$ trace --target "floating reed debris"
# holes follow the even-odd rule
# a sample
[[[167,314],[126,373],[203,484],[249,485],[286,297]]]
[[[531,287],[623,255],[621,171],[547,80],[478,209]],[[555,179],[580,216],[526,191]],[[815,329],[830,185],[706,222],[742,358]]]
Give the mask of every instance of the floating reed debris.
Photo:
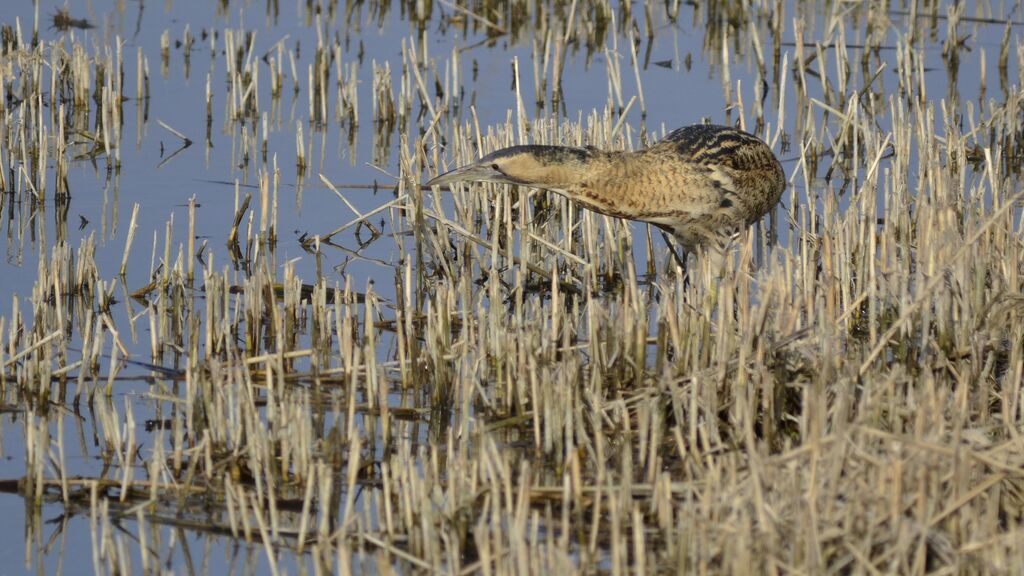
[[[53,28],[59,31],[66,31],[72,29],[86,30],[94,27],[92,23],[87,19],[83,18],[76,18],[72,17],[69,9],[65,8],[61,8],[54,13],[51,18]]]

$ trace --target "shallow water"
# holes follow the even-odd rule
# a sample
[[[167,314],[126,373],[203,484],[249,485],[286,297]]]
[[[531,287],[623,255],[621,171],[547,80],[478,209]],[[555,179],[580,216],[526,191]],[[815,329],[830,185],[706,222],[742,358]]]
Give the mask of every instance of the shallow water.
[[[319,21],[307,14],[304,2],[282,3],[279,16],[267,16],[263,3],[147,3],[128,3],[121,9],[74,1],[66,4],[70,14],[94,24],[92,29],[59,30],[49,25],[56,8],[40,6],[39,39],[92,46],[121,43],[125,62],[123,121],[119,168],[109,170],[106,155],[71,163],[66,204],[52,198],[33,206],[12,190],[4,193],[0,219],[7,257],[0,264],[0,316],[11,315],[15,300],[28,311],[38,265],[59,238],[74,248],[90,236],[96,239],[99,274],[113,282],[120,266],[133,206],[140,206],[137,233],[128,263],[126,286],[131,291],[145,286],[163,259],[169,225],[172,263],[187,242],[190,198],[196,201],[196,245],[207,243],[203,258],[231,268],[241,284],[249,259],[233,257],[226,240],[241,195],[253,192],[254,227],[260,220],[257,185],[261,168],[280,167],[275,263],[311,285],[321,273],[327,285],[344,286],[347,278],[356,292],[372,290],[382,298],[383,320],[395,318],[389,307],[402,298],[395,288],[396,271],[408,260],[393,235],[409,232],[386,214],[371,220],[383,234],[364,245],[367,231],[351,229],[335,237],[318,258],[301,245],[304,237],[326,234],[357,216],[320,181],[319,174],[335,183],[357,212],[367,213],[392,200],[403,138],[397,125],[383,132],[374,125],[373,63],[389,63],[396,99],[405,87],[400,86],[404,44],[429,52],[419,57],[437,60],[429,69],[443,79],[452,51],[459,51],[464,92],[458,111],[459,122],[477,121],[483,131],[517,116],[512,61],[518,59],[525,116],[574,122],[603,111],[611,100],[604,48],[572,43],[564,67],[564,90],[557,113],[549,96],[543,109],[535,106],[530,30],[489,38],[484,28],[445,24],[454,12],[448,3],[434,3],[422,26],[411,17],[418,3],[348,3],[353,14]],[[717,123],[737,122],[740,110],[724,111],[722,55],[692,6],[681,3],[677,22],[657,24],[649,40],[643,18],[638,18],[639,72],[647,113],[635,102],[623,121],[629,141],[638,147],[641,132],[659,133],[706,118]],[[87,506],[73,514],[61,504],[43,504],[40,516],[24,512],[32,505],[13,496],[0,499],[8,513],[6,546],[1,547],[8,571],[64,572],[92,556]],[[246,162],[242,135],[252,124],[226,121],[230,91],[225,80],[224,37],[227,30],[254,32],[253,58],[272,57],[276,42],[297,50],[298,94],[285,64],[283,95],[272,99],[267,78],[261,79],[260,105],[267,125],[267,165],[254,149]],[[941,55],[946,23],[940,19],[917,23],[926,39],[925,85],[930,99],[957,97],[979,111],[989,99],[1006,100],[1010,85],[1001,86],[996,74],[1003,24],[982,21],[961,23],[960,33],[970,37],[972,50],[960,64],[955,82]],[[0,479],[25,477],[25,420],[66,439],[71,475],[95,476],[105,467],[99,447],[102,426],[84,409],[62,425],[23,403],[13,403],[3,421]],[[198,532],[168,523],[163,532],[169,555],[160,559],[169,570],[217,573],[269,570],[259,539],[244,545],[229,535]],[[317,21],[326,39],[339,37],[343,67],[354,63],[358,80],[358,125],[334,119],[336,73],[331,67],[328,120],[318,127],[310,122],[306,77],[317,42]],[[145,431],[145,420],[166,418],[168,406],[147,396],[155,376],[146,363],[121,367],[111,403],[118,411],[133,410],[136,439],[143,446],[168,439]],[[749,119],[760,90],[747,38],[728,47],[730,92],[743,98]],[[912,25],[893,12],[894,23],[881,50],[869,58],[871,70],[886,64],[875,85],[880,99],[907,97],[890,93],[895,84],[895,35]],[[625,34],[618,28],[605,41],[619,45],[623,102],[638,94]],[[432,122],[427,107],[414,95],[404,135],[413,143]],[[813,197],[857,185],[836,175],[826,182],[829,161],[823,161],[811,180]],[[818,23],[804,41],[820,40],[825,22],[823,3],[789,3],[784,14],[807,13]],[[33,7],[25,2],[3,7],[0,23],[32,30]],[[125,339],[131,360],[150,363],[148,326],[139,326],[139,336]],[[135,100],[136,53],[149,61],[149,101]],[[789,109],[782,131],[794,131],[795,74],[789,68],[781,73]],[[118,288],[113,313],[120,326],[141,309]],[[809,200],[805,184],[795,180],[778,218]],[[792,66],[797,48],[791,23],[785,23],[780,52]],[[296,124],[306,137],[308,166],[303,175],[296,169]],[[307,557],[281,554],[279,568],[291,573],[310,569]],[[865,22],[852,18],[846,35],[849,44],[862,42]],[[787,173],[793,174],[798,153],[775,144]],[[775,131],[777,91],[768,92],[765,119]],[[207,132],[205,96],[208,74],[213,92],[212,123]],[[196,38],[186,65],[181,40],[187,27]],[[384,342],[379,347],[381,362],[394,359],[396,343]],[[161,54],[161,35],[168,32],[171,44],[165,66]],[[1010,58],[1009,85],[1018,83],[1017,58]],[[184,359],[166,355],[165,368],[181,369]],[[895,121],[883,112],[874,119],[884,129]],[[664,19],[664,4],[651,6],[656,21]],[[829,80],[840,81],[833,61],[828,63]],[[981,93],[981,61],[987,70],[987,88]],[[187,147],[160,120],[192,141]],[[421,429],[412,442],[425,444],[429,433]],[[131,516],[123,521],[129,534],[138,528]],[[72,410],[64,397],[51,410]],[[837,197],[840,209],[849,205],[850,193]],[[382,189],[345,188],[340,185],[380,185]],[[633,247],[638,262],[645,250],[639,241]],[[634,237],[644,236],[644,226],[633,223]],[[860,50],[850,49],[851,61],[860,62]],[[810,88],[810,97],[821,98],[821,88]],[[81,335],[72,335],[72,346],[81,345]],[[433,94],[433,78],[428,78],[426,92]],[[780,242],[789,246],[785,227]],[[258,65],[269,78],[269,64]],[[396,393],[393,406],[405,405]],[[821,51],[830,60],[836,51]]]

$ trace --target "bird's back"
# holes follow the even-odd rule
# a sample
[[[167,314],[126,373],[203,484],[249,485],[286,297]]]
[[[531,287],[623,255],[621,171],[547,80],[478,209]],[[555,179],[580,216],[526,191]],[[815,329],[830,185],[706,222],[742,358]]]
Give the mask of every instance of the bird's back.
[[[483,181],[532,186],[564,195],[587,208],[611,216],[649,222],[671,232],[690,250],[713,239],[728,237],[756,221],[775,207],[785,187],[784,174],[770,147],[756,137],[734,128],[709,125],[694,125],[674,131],[661,141],[638,152],[602,151],[592,148],[527,145],[497,150],[472,163],[436,177],[427,185],[442,185],[465,181]]]
[[[785,188],[785,177],[779,162],[767,144],[751,134],[729,127],[713,125],[693,125],[676,130],[640,154],[659,159],[667,170],[675,170],[688,175],[683,186],[677,191],[680,209],[670,218],[651,220],[675,234],[689,249],[711,237],[736,232],[758,220],[775,207]]]

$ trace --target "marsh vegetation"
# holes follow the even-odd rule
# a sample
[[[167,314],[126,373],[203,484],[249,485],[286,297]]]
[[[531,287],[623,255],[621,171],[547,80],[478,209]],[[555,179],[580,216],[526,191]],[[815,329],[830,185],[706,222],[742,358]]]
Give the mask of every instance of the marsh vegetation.
[[[224,2],[204,25],[169,18],[148,38],[142,10],[180,15],[182,7],[143,4],[91,15],[74,1],[59,11],[3,20],[0,32],[0,222],[7,254],[0,331],[5,489],[25,500],[25,571],[68,567],[58,542],[81,538],[95,573],[183,571],[526,573],[1018,573],[1024,570],[1024,394],[1024,188],[1020,183],[1024,44],[1018,7],[986,2],[794,2],[418,1]],[[789,186],[774,217],[749,230],[724,268],[695,257],[685,277],[655,230],[581,210],[561,198],[525,188],[481,184],[441,192],[420,183],[496,148],[519,143],[553,143],[633,150],[702,118],[763,136],[783,162]],[[716,99],[689,103],[703,89]]]

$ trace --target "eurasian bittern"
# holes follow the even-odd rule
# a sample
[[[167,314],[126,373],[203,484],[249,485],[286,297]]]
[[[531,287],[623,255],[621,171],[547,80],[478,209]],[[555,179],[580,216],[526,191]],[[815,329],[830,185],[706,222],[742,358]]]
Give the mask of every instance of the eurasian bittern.
[[[562,195],[593,211],[616,217],[649,222],[673,234],[689,252],[711,240],[727,239],[761,218],[775,207],[785,187],[785,177],[779,161],[765,143],[753,135],[729,127],[710,125],[694,125],[675,130],[656,144],[638,152],[602,151],[595,148],[530,145],[509,147],[488,154],[475,163],[452,170],[427,182],[430,186],[472,181],[517,184],[551,191]]]

